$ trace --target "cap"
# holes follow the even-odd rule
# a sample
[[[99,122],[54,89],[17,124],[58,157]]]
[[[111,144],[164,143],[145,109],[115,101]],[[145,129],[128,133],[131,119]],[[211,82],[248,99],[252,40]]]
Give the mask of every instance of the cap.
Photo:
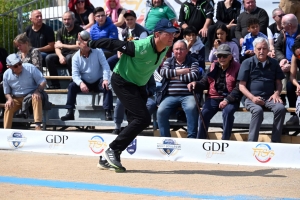
[[[232,54],[231,51],[231,49],[229,45],[226,44],[222,44],[217,48],[216,55],[221,54]]]
[[[12,66],[20,62],[21,62],[21,60],[19,56],[17,54],[13,53],[14,54],[10,54],[6,59],[7,66]]]
[[[162,19],[158,21],[155,27],[154,32],[161,31],[169,32],[170,33],[179,32],[179,30],[173,26],[172,22],[165,18],[162,18]]]
[[[132,10],[127,10],[124,15],[124,19],[125,18],[129,16],[133,16],[131,17],[137,18],[136,13]]]

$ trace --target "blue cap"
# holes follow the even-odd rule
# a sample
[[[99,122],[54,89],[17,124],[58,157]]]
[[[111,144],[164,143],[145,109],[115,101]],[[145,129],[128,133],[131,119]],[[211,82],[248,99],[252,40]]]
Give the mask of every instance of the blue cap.
[[[10,54],[7,58],[6,60],[7,66],[12,66],[20,62],[21,62],[21,60],[19,56],[17,54],[13,53],[14,54]]]
[[[161,31],[167,32],[170,33],[179,32],[179,30],[173,26],[172,22],[165,18],[162,18],[162,19],[158,21],[155,27],[154,32]]]

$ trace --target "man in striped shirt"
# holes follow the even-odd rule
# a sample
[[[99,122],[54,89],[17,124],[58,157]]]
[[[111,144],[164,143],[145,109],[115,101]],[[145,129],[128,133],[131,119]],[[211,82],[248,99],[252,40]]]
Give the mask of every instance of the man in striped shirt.
[[[198,80],[199,76],[199,65],[197,60],[189,55],[186,43],[180,39],[179,41],[175,42],[173,46],[173,52],[174,56],[166,60],[163,65],[160,71],[160,75],[164,78],[162,82],[162,94],[164,94],[161,99],[157,113],[157,119],[161,137],[170,137],[170,131],[169,116],[180,106],[182,107],[186,115],[187,121],[187,128],[188,138],[196,138],[197,133],[198,121],[198,112],[196,103],[193,94],[188,90],[187,86],[190,82]]]

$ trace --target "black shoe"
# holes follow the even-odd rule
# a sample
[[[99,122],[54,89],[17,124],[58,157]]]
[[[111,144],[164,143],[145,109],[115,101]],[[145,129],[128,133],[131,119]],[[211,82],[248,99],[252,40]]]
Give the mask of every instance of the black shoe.
[[[72,109],[68,110],[68,111],[65,116],[62,116],[61,119],[62,121],[73,120],[74,120],[74,113],[73,109],[71,110]]]
[[[121,151],[115,151],[110,148],[109,148],[104,152],[104,156],[108,163],[113,167],[117,169],[123,168],[122,164],[121,163],[120,157],[121,153]]]
[[[114,129],[112,133],[112,134],[119,135],[119,133],[122,131],[119,129]]]
[[[102,170],[115,170],[115,168],[110,165],[107,161],[108,160],[102,160],[102,156],[100,156],[99,163],[98,161],[97,167]]]
[[[110,110],[105,110],[105,121],[112,121],[112,117],[111,112]]]

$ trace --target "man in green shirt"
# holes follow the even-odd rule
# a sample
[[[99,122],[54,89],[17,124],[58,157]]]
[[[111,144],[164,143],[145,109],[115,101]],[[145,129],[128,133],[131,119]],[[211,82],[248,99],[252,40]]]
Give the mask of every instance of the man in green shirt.
[[[178,30],[173,26],[171,21],[163,18],[155,25],[154,34],[144,39],[129,41],[122,41],[114,39],[100,39],[96,41],[88,41],[88,46],[95,48],[102,48],[119,51],[123,53],[114,70],[111,80],[111,84],[115,93],[125,108],[128,122],[128,126],[122,130],[115,140],[110,144],[108,149],[104,153],[105,161],[100,158],[99,165],[105,168],[110,168],[112,167],[119,171],[125,171],[125,169],[122,165],[120,159],[121,152],[127,148],[127,147],[139,133],[143,131],[151,122],[151,117],[147,109],[146,104],[148,96],[146,89],[146,84],[153,73],[162,62],[167,52],[168,48],[172,45],[174,37]]]

